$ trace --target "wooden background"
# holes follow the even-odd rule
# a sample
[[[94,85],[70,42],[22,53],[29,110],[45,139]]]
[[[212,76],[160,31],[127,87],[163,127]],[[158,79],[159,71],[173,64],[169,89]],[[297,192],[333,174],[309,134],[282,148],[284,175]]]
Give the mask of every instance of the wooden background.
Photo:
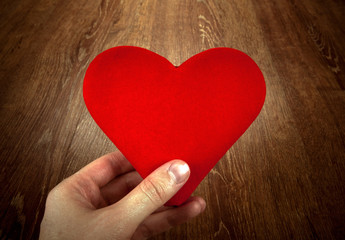
[[[103,50],[120,45],[134,45],[149,49],[165,57],[175,65],[179,65],[193,55],[209,48],[225,46],[242,50],[252,57],[260,67],[265,77],[267,86],[267,98],[263,109],[257,120],[219,162],[194,193],[205,198],[208,205],[204,214],[190,222],[158,236],[154,239],[341,239],[345,238],[345,42],[345,1],[291,0],[287,1],[251,0],[187,0],[183,1],[135,0],[127,1],[89,0],[1,0],[0,5],[0,77],[1,81],[0,96],[1,109],[0,128],[0,186],[0,239],[37,238],[47,193],[59,182],[96,158],[116,148],[96,125],[85,107],[82,96],[83,77],[90,61]]]

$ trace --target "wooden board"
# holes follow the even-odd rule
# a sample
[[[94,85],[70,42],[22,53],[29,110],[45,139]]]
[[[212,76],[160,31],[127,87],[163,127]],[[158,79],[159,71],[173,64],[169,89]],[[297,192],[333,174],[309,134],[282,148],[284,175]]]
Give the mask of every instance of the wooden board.
[[[341,1],[322,1],[302,0],[276,1],[222,0],[216,1],[198,0],[174,1],[142,0],[118,1],[98,0],[92,1],[2,0],[0,4],[0,117],[0,199],[0,239],[38,239],[40,221],[43,215],[45,199],[49,191],[59,182],[99,156],[116,149],[92,120],[83,102],[82,93],[83,78],[88,65],[97,54],[113,46],[132,45],[147,48],[165,57],[175,65],[179,65],[194,54],[213,47],[232,47],[245,52],[256,61],[265,76],[267,87],[267,98],[260,116],[248,130],[218,163],[194,193],[205,198],[208,205],[205,213],[190,222],[158,236],[154,239],[312,239],[345,239],[345,62],[345,3]]]

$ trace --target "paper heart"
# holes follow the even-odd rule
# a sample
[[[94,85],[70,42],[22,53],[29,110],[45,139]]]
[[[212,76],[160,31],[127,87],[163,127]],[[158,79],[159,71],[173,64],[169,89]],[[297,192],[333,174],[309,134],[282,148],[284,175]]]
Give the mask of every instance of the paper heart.
[[[164,163],[173,159],[182,159],[189,164],[191,171],[189,180],[175,196],[168,201],[167,205],[180,205],[189,197],[202,180],[226,152],[246,130],[259,114],[264,102],[266,90],[263,75],[254,61],[247,55],[237,50],[228,48],[215,48],[200,53],[192,57],[178,67],[173,66],[168,60],[157,54],[142,48],[126,46],[122,46],[109,49],[100,54],[92,61],[87,70],[84,81],[84,100],[91,115],[103,131],[131,163],[143,178],[147,176],[155,169]]]

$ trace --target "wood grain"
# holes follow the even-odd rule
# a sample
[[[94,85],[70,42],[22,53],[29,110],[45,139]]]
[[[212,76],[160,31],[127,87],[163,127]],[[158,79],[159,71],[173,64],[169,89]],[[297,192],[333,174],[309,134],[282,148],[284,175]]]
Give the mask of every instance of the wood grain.
[[[190,222],[158,236],[154,239],[345,239],[345,233],[345,46],[345,3],[341,1],[288,0],[284,1],[224,0],[215,1],[201,0],[172,1],[144,0],[113,1],[105,0],[86,1],[46,0],[2,0],[0,4],[0,79],[1,83],[0,94],[1,111],[0,126],[1,201],[0,206],[0,239],[37,239],[47,193],[59,182],[99,156],[116,149],[94,122],[85,108],[82,96],[82,83],[87,66],[97,54],[110,47],[122,45],[134,45],[149,49],[167,58],[175,65],[179,65],[193,55],[206,49],[223,46],[235,48],[245,52],[256,61],[265,76],[267,87],[267,98],[260,116],[240,139],[217,164],[196,190],[195,195],[204,196],[208,205],[205,213]]]

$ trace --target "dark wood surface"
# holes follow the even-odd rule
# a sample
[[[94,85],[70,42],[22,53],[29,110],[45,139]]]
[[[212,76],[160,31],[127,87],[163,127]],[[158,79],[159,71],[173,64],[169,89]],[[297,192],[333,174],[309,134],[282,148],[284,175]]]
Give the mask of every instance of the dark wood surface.
[[[116,149],[96,125],[85,107],[82,96],[83,77],[90,61],[103,50],[120,45],[134,45],[152,50],[178,65],[193,55],[209,48],[225,46],[235,48],[245,52],[256,61],[265,76],[267,87],[267,98],[263,109],[257,120],[219,162],[194,193],[205,198],[208,205],[205,213],[192,221],[154,238],[159,239],[345,239],[345,62],[345,1],[315,1],[311,0],[269,1],[231,0],[227,1],[189,0],[183,1],[135,0],[127,1],[9,0],[1,0],[0,5],[0,77],[1,81],[0,96],[1,109],[0,128],[0,164],[1,168],[0,239],[24,239],[37,238],[47,193],[59,182],[99,156]]]

